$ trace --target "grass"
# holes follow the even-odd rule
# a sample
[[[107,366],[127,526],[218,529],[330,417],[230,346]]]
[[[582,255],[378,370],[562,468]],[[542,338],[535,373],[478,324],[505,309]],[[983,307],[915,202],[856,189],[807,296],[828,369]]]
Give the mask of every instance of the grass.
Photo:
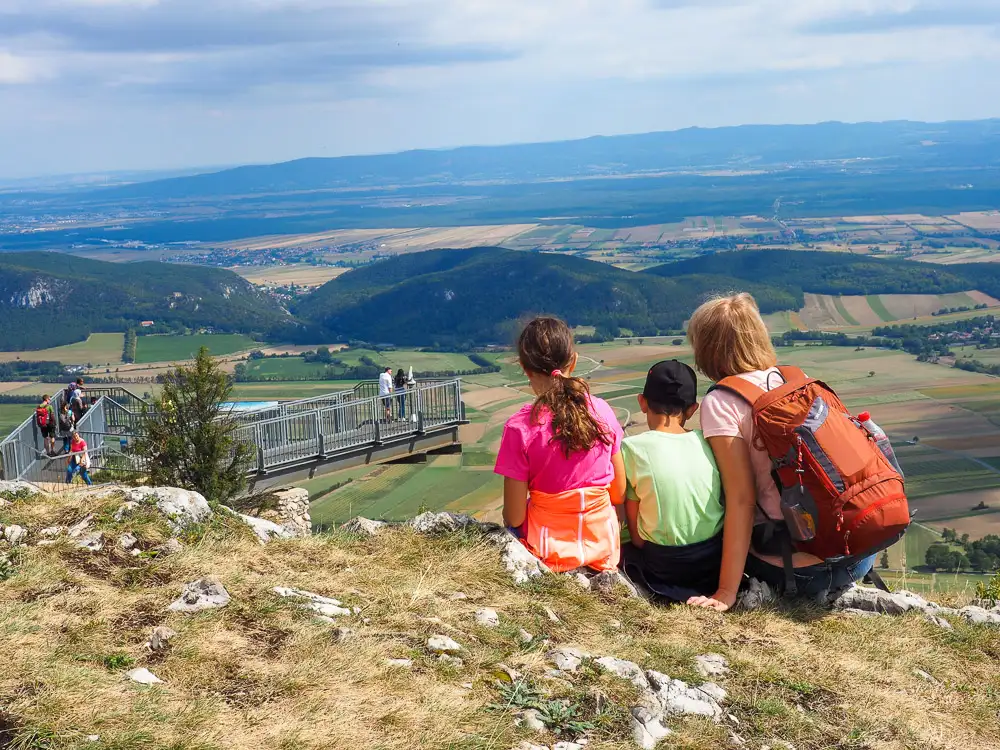
[[[31,415],[35,407],[29,404],[0,404],[0,440],[8,435]]]
[[[9,748],[47,750],[75,748],[241,750],[317,750],[328,748],[506,750],[526,739],[549,746],[585,730],[594,750],[633,748],[627,711],[637,698],[633,685],[602,672],[589,661],[563,681],[548,679],[543,642],[631,660],[676,678],[695,682],[694,656],[712,651],[728,657],[733,673],[717,680],[729,694],[725,707],[739,725],[670,718],[670,747],[705,750],[729,746],[729,725],[752,747],[775,746],[775,736],[799,748],[960,749],[993,747],[1000,732],[1000,629],[974,628],[955,621],[955,632],[945,632],[918,618],[859,618],[799,605],[723,615],[681,607],[660,608],[614,593],[600,597],[581,590],[568,579],[550,576],[517,588],[502,570],[498,553],[473,534],[424,537],[400,528],[366,541],[337,533],[261,546],[238,522],[220,517],[188,536],[183,551],[162,559],[121,554],[114,542],[128,530],[144,545],[159,543],[168,532],[164,521],[147,512],[117,523],[112,518],[121,498],[78,495],[16,503],[0,510],[0,521],[36,529],[94,514],[109,543],[100,554],[77,550],[67,543],[23,549],[12,577],[0,587],[0,648],[5,658],[0,684],[0,737]],[[342,642],[332,637],[333,626],[313,619],[293,602],[273,596],[274,586],[294,587],[338,598],[361,614],[338,619],[355,634]],[[211,572],[233,596],[228,607],[187,616],[166,610],[187,583]],[[444,632],[465,647],[462,666],[442,666],[425,648],[426,638]],[[544,721],[564,735],[531,735],[513,722],[520,707],[538,705]],[[143,646],[157,624],[178,632],[166,654],[153,655]],[[120,671],[132,664],[149,669],[165,682],[149,688],[130,683]],[[479,607],[491,607],[501,615],[499,628],[477,627],[472,617]],[[496,682],[501,663],[522,673],[516,684]],[[387,658],[409,658],[413,669],[393,669]],[[536,636],[529,645],[518,642],[519,627]],[[913,673],[924,669],[940,682],[931,685]]]
[[[145,364],[161,362],[173,362],[193,359],[202,346],[207,347],[213,356],[222,356],[251,349],[258,345],[252,338],[238,334],[197,334],[188,336],[172,335],[139,336],[136,351],[136,363]]]
[[[880,296],[876,295],[868,295],[866,298],[870,307],[883,322],[890,323],[896,321],[898,318],[887,310]],[[857,323],[852,323],[852,325],[857,325]]]
[[[247,371],[249,375],[262,377],[300,379],[298,378],[321,379],[326,371],[326,365],[318,363],[308,363],[301,357],[252,360],[247,363]]]
[[[86,341],[48,349],[18,352],[0,352],[0,361],[9,361],[17,359],[39,361],[55,361],[69,365],[93,364],[94,365],[121,364],[124,344],[124,333],[99,333],[90,335]]]

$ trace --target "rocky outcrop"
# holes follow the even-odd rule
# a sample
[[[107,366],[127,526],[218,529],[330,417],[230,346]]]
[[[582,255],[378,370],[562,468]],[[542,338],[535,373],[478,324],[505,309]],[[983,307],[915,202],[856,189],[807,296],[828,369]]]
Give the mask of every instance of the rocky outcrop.
[[[28,482],[17,480],[0,480],[0,496],[5,495],[24,495],[31,496],[40,494],[42,491],[34,485]],[[0,498],[0,502],[5,502],[4,498]]]
[[[179,532],[193,525],[205,522],[211,518],[213,513],[206,499],[199,492],[169,487],[138,487],[126,491],[125,496],[128,502],[154,504],[167,519],[174,531]]]
[[[292,487],[279,489],[271,493],[275,507],[273,512],[276,517],[272,519],[287,532],[288,536],[292,538],[303,538],[310,535],[312,526],[310,511],[310,503],[309,492],[303,488]]]

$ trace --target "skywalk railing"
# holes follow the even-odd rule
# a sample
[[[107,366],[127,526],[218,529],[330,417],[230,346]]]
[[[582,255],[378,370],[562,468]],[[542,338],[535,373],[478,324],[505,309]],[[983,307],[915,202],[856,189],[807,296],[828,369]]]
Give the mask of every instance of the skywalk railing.
[[[236,435],[237,439],[255,446],[255,471],[261,473],[321,458],[326,458],[367,446],[374,446],[419,435],[444,425],[459,424],[464,418],[461,397],[461,381],[455,380],[424,385],[394,395],[357,399],[336,405],[262,421],[241,428]]]

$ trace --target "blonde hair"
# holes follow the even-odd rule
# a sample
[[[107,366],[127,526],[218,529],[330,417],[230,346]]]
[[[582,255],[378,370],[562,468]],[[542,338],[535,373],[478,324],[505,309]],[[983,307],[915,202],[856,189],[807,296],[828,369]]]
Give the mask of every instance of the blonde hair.
[[[739,293],[731,296],[720,296],[707,301],[696,310],[689,322],[687,334],[694,351],[695,362],[698,369],[716,383],[726,377],[759,370],[767,370],[778,363],[768,330],[762,319],[755,299],[749,293]]]

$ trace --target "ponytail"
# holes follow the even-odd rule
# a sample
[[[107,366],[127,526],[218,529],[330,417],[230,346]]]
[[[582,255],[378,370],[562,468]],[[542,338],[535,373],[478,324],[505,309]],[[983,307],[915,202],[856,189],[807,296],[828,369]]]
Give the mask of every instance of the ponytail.
[[[611,445],[613,441],[608,428],[591,413],[589,385],[581,378],[565,375],[561,370],[570,368],[575,358],[572,332],[564,321],[550,317],[539,317],[528,323],[520,335],[518,342],[519,361],[525,370],[551,376],[552,386],[536,399],[531,412],[532,421],[538,422],[543,411],[547,410],[551,414],[553,439],[560,442],[567,458],[574,452],[591,450],[595,444]]]
[[[567,458],[574,452],[590,450],[596,444],[611,445],[612,441],[606,426],[599,422],[591,412],[589,386],[582,378],[560,375],[553,377],[553,387],[538,397],[534,404],[531,415],[536,422],[545,408],[551,413],[553,438],[562,444],[563,452]]]

